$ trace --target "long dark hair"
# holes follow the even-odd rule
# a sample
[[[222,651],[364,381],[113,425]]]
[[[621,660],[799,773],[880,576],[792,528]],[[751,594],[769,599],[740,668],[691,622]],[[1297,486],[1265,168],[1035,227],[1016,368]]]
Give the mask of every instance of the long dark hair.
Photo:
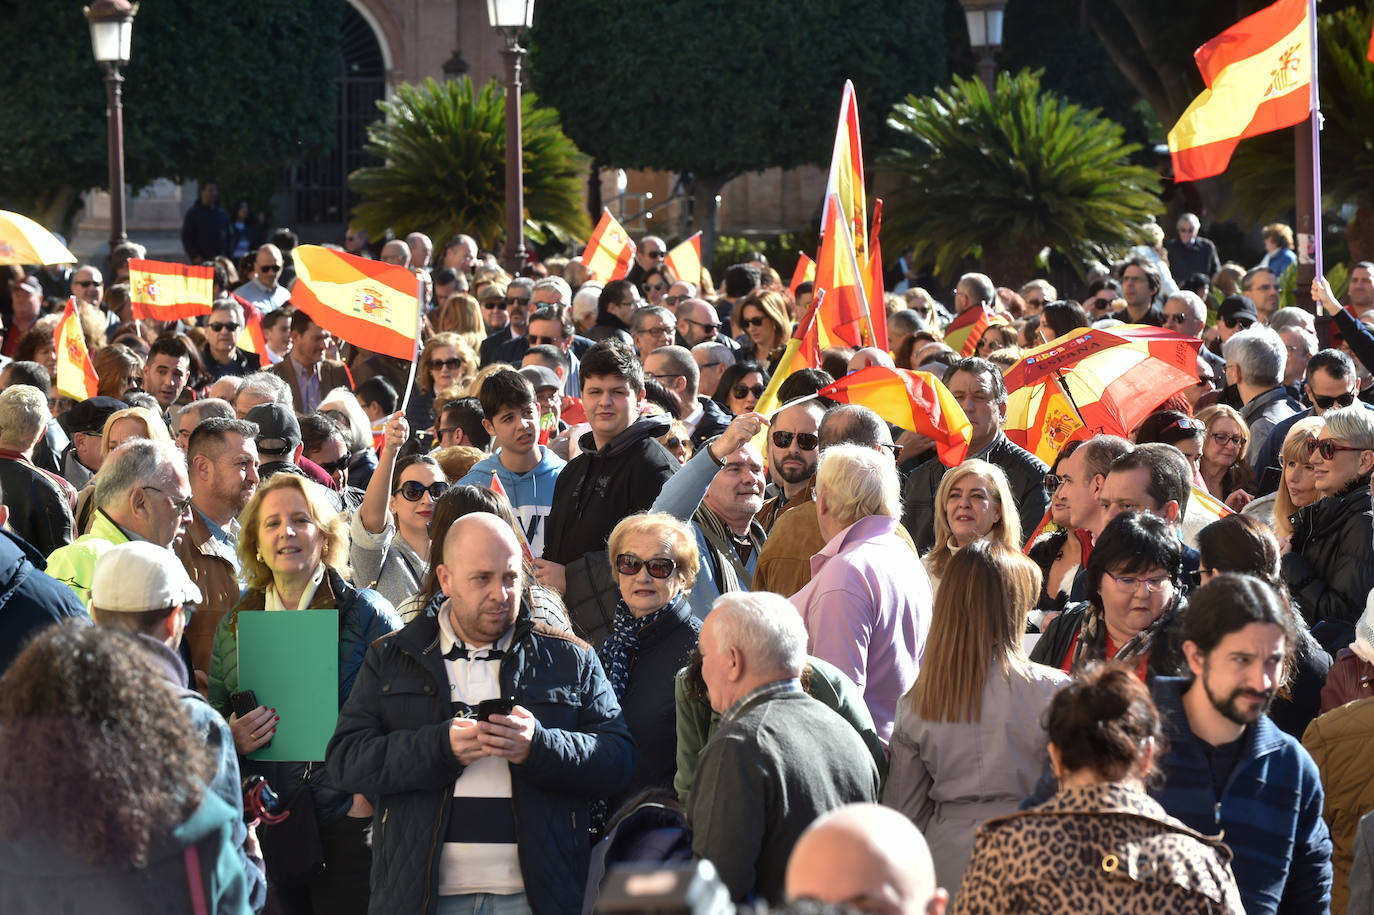
[[[186,820],[201,804],[204,788],[216,768],[205,743],[196,733],[175,694],[133,634],[71,620],[47,629],[21,654],[0,681],[0,825],[0,834],[11,837],[29,836],[53,841],[73,856],[96,866],[146,866],[152,838]]]

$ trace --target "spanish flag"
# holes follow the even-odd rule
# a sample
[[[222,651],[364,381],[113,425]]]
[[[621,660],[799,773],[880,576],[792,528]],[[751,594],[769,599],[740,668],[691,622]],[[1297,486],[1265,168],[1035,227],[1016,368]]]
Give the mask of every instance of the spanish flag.
[[[210,313],[212,309],[213,287],[213,268],[142,259],[129,260],[130,273],[129,282],[133,314],[136,319],[166,321],[172,321]]]
[[[770,417],[780,406],[778,391],[786,378],[799,369],[819,366],[819,356],[820,348],[817,344],[817,314],[821,299],[815,298],[812,302],[804,316],[798,321],[766,388],[755,406],[755,412]],[[766,430],[761,430],[753,443],[766,455]]]
[[[1176,181],[1196,180],[1223,173],[1239,140],[1297,124],[1311,114],[1312,47],[1310,33],[1309,0],[1281,0],[1244,19],[1198,48],[1193,55],[1207,88],[1193,102],[1168,134]]]
[[[669,251],[666,257],[666,264],[679,280],[700,286],[702,271],[700,241],[702,233],[699,231]]]
[[[890,423],[930,438],[935,442],[939,459],[947,466],[955,466],[964,460],[971,440],[971,425],[959,403],[938,378],[928,372],[872,366],[842,377],[819,391],[819,396],[840,402],[866,406]]]
[[[833,197],[837,200],[839,216],[848,225],[857,259],[861,267],[866,268],[868,263],[867,215],[861,140],[856,98],[852,81],[846,80],[843,92],[826,192],[827,201]],[[827,205],[822,224],[822,237],[830,230],[832,215]]]
[[[815,292],[818,309],[816,313],[816,343],[818,351],[833,346],[859,347],[876,345],[871,324],[870,303],[864,286],[862,270],[848,222],[843,218],[840,201],[834,194],[827,198],[826,230],[821,240]]]
[[[592,271],[601,282],[608,282],[624,278],[631,268],[636,248],[628,233],[607,209],[603,208],[603,213],[582,254],[581,263]]]
[[[976,354],[977,346],[987,328],[995,323],[1006,323],[988,307],[980,305],[966,310],[955,317],[945,331],[943,342],[965,358]]]
[[[804,282],[810,282],[814,283],[816,274],[816,265],[814,260],[805,253],[801,253],[791,280],[788,291],[795,302],[798,287]]]
[[[254,353],[260,357],[264,368],[269,364],[269,360],[262,323],[262,312],[257,306],[239,297],[235,296],[236,301],[242,309],[245,317],[245,326],[241,332],[236,345],[241,349]]]
[[[82,401],[98,395],[98,377],[84,339],[74,297],[69,297],[64,313],[55,331],[56,371],[56,388],[59,393],[74,400]]]
[[[418,286],[415,275],[408,268],[367,259],[313,245],[302,245],[293,250],[297,279],[292,291],[292,303],[307,314],[316,323],[341,339],[369,351],[409,361],[415,358],[419,326]]]

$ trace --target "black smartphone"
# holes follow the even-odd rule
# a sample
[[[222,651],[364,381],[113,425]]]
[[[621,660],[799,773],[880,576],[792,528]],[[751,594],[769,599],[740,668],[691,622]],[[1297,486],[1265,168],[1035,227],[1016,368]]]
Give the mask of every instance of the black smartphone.
[[[506,697],[479,701],[477,712],[477,721],[488,721],[492,715],[510,715],[516,703],[514,697]]]
[[[260,706],[254,691],[250,689],[233,692],[230,696],[231,707],[233,712],[241,719]]]

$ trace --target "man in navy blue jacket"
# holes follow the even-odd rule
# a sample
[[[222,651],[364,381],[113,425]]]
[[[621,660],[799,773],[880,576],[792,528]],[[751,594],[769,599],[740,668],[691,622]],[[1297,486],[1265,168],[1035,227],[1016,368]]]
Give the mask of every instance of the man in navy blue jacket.
[[[1300,742],[1279,730],[1265,714],[1292,661],[1295,618],[1273,587],[1250,575],[1220,574],[1194,592],[1178,623],[1178,635],[1192,678],[1158,678],[1153,685],[1154,700],[1165,717],[1168,749],[1158,762],[1165,778],[1153,793],[1167,812],[1203,834],[1222,834],[1235,855],[1232,866],[1248,915],[1267,913],[1328,913],[1332,880],[1330,833],[1322,817],[1324,795],[1317,767]]]
[[[31,639],[48,626],[72,617],[88,617],[85,609],[70,588],[45,574],[46,560],[32,545],[6,528],[10,507],[4,503],[4,493],[0,490],[0,675],[4,672]]]

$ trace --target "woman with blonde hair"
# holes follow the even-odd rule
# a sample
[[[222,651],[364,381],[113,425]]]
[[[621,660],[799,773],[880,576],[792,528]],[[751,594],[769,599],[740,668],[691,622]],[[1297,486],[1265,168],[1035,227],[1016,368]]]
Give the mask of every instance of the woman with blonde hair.
[[[970,459],[945,473],[937,490],[934,528],[935,544],[922,560],[937,593],[945,571],[953,555],[970,543],[987,538],[1019,550],[1021,539],[1020,520],[1009,483],[1002,468],[979,459]]]
[[[1201,410],[1196,417],[1206,428],[1199,471],[1211,495],[1234,508],[1242,507],[1250,499],[1244,499],[1239,506],[1232,504],[1231,495],[1240,490],[1248,491],[1254,487],[1254,474],[1244,457],[1248,446],[1250,434],[1249,427],[1238,411],[1224,404],[1215,404]]]
[[[1315,502],[1320,496],[1316,489],[1312,457],[1307,445],[1308,439],[1315,439],[1325,425],[1322,417],[1310,416],[1299,420],[1293,424],[1285,435],[1279,454],[1281,473],[1278,486],[1274,493],[1255,499],[1244,507],[1242,513],[1256,517],[1270,526],[1279,540],[1286,540],[1292,536],[1292,516],[1300,509]]]
[[[786,298],[780,293],[771,291],[754,292],[743,299],[737,308],[734,320],[741,331],[740,338],[741,350],[738,361],[755,361],[768,367],[770,373],[774,369],[783,348],[792,334],[793,326],[789,317]]]
[[[243,758],[271,742],[278,726],[292,727],[293,721],[281,722],[274,709],[260,704],[240,716],[230,698],[240,690],[254,690],[254,685],[239,680],[238,623],[245,613],[323,609],[338,609],[338,702],[343,706],[371,643],[402,626],[392,606],[375,591],[355,588],[347,579],[349,544],[344,518],[332,509],[328,492],[312,481],[292,473],[277,473],[262,483],[241,513],[238,551],[246,592],[216,631],[209,675],[209,701],[228,720],[244,775],[262,775],[288,804],[312,804],[322,846],[323,869],[303,876],[286,870],[303,852],[275,841],[274,830],[288,827],[259,827],[270,882],[275,885],[283,911],[364,913],[369,899],[370,851],[368,833],[373,811],[366,798],[334,787],[321,761],[265,762]],[[272,695],[259,695],[256,700],[276,701]]]
[[[946,570],[946,587],[937,592],[923,663],[915,683],[899,705],[883,802],[909,816],[930,844],[939,886],[958,887],[969,857],[978,825],[988,818],[1015,812],[1021,799],[1031,793],[1049,758],[1040,721],[1055,691],[1069,678],[1062,672],[1029,661],[1022,645],[1028,613],[1041,592],[1041,569],[1012,545],[991,540],[974,542],[953,555]]]
[[[447,332],[456,334],[476,352],[487,334],[482,315],[482,310],[476,298],[469,294],[460,292],[449,295],[446,299],[431,315],[428,320],[433,333],[438,334]]]

